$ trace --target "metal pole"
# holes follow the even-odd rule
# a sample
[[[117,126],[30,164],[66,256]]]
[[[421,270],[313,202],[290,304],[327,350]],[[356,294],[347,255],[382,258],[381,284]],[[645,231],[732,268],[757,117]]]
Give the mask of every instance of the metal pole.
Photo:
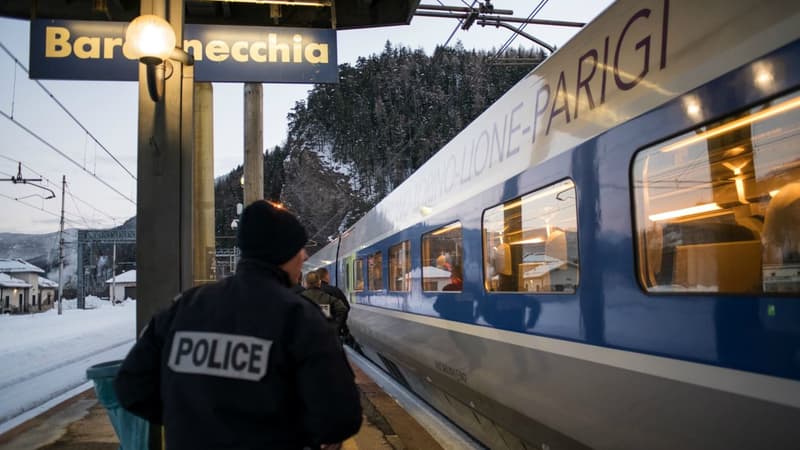
[[[64,241],[63,237],[64,221],[64,204],[66,177],[62,174],[62,192],[61,213],[60,220],[59,243],[59,264],[58,287],[58,314],[62,315],[62,305],[63,285],[62,281],[64,261]]]
[[[243,170],[244,178],[244,207],[257,200],[263,199],[264,186],[263,175],[264,154],[263,143],[263,88],[261,83],[245,83],[244,90],[244,164]]]
[[[115,276],[116,258],[116,242],[113,243],[112,262],[112,276],[111,291],[110,296],[111,306],[114,306],[115,300],[115,280],[116,274]]]
[[[193,284],[197,285],[212,282],[216,277],[214,213],[213,138],[213,88],[210,82],[194,83],[194,147],[193,220]]]
[[[165,82],[164,97],[157,103],[151,99],[146,84],[146,71],[144,65],[140,64],[137,177],[137,297],[137,333],[142,330],[154,314],[168,305],[175,296],[193,285],[192,264],[192,243],[193,119],[194,69],[171,59],[172,74]],[[140,5],[141,14],[153,14],[167,19],[172,26],[178,43],[183,44],[184,0],[141,0]]]

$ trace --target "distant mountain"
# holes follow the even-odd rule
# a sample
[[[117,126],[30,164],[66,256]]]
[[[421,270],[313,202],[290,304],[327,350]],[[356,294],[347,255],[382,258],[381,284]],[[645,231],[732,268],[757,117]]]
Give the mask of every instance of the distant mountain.
[[[27,261],[45,270],[45,277],[54,281],[58,281],[58,253],[59,249],[58,232],[38,234],[0,233],[0,258],[19,258]],[[94,271],[86,279],[87,285],[96,296],[102,294],[104,278],[105,274],[110,276],[110,265],[111,245],[96,245],[89,249],[84,249],[84,264]],[[78,253],[77,245],[78,229],[66,229],[64,233],[64,269],[65,297],[72,297],[77,286],[76,274]],[[117,255],[118,267],[117,272],[135,268],[135,248],[131,245],[126,246],[118,246]],[[124,223],[118,229],[135,229],[135,216]]]

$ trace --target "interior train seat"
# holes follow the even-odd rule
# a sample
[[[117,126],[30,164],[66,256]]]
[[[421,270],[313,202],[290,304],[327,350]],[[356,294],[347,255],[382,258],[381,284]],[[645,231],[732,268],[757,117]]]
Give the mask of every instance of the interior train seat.
[[[658,281],[660,285],[678,285],[693,290],[704,290],[726,292],[737,292],[758,291],[761,283],[760,257],[761,253],[761,243],[756,232],[740,225],[725,223],[676,223],[665,226],[663,236],[664,248]]]
[[[764,221],[763,244],[763,287],[765,292],[792,292],[797,290],[800,285],[800,182],[786,184],[771,200],[768,206]]]

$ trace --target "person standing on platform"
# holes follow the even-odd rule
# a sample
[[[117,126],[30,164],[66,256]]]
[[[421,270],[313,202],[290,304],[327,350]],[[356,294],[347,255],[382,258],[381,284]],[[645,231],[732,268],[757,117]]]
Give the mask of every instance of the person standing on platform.
[[[306,255],[307,232],[291,213],[259,199],[243,211],[238,234],[238,244],[243,256],[234,276],[186,291],[166,310],[153,317],[123,362],[114,384],[119,401],[125,409],[152,422],[164,425],[166,447],[173,450],[206,448],[339,449],[342,441],[358,432],[362,419],[362,411],[353,373],[338,340],[316,307],[289,290],[300,275]]]
[[[317,271],[312,271],[306,274],[306,288],[301,294],[319,306],[322,312],[337,335],[341,335],[341,331],[346,319],[347,309],[344,302],[338,298],[328,294],[321,289],[321,281]]]
[[[321,289],[328,294],[340,299],[344,304],[346,308],[346,312],[344,321],[340,331],[340,336],[345,343],[350,344],[354,341],[347,324],[347,320],[349,316],[350,308],[350,304],[345,294],[336,286],[330,284],[330,277],[328,269],[323,267],[316,270],[321,281]]]

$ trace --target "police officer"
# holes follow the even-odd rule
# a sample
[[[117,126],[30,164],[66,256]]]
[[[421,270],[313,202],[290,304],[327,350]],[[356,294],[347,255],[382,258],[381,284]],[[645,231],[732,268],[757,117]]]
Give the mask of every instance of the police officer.
[[[306,289],[300,294],[319,306],[327,320],[337,335],[341,334],[342,327],[345,326],[347,308],[342,300],[327,293],[321,289],[321,281],[317,271],[311,271],[306,276]]]
[[[134,414],[164,425],[167,449],[232,449],[337,449],[341,442],[357,432],[363,418],[353,374],[334,333],[315,306],[290,291],[292,280],[298,280],[305,258],[306,232],[294,216],[285,210],[259,199],[243,211],[237,243],[243,254],[235,275],[215,283],[188,290],[167,310],[154,316],[124,361],[114,384],[120,404]]]
[[[317,273],[321,282],[320,288],[326,293],[341,300],[346,308],[344,316],[344,321],[340,327],[340,336],[344,343],[352,345],[355,341],[350,332],[347,324],[347,320],[350,310],[350,304],[344,293],[336,286],[330,284],[330,277],[329,272],[326,267],[317,268]]]

